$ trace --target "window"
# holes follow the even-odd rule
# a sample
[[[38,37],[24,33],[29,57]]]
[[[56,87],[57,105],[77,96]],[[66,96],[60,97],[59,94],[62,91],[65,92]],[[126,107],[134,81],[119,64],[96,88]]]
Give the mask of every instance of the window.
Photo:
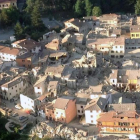
[[[114,51],[111,51],[111,53],[114,53]]]
[[[58,112],[55,113],[58,114]]]
[[[132,34],[132,37],[135,37],[135,34]]]
[[[83,106],[80,107],[83,108]]]
[[[60,114],[63,115],[63,113]]]
[[[18,89],[21,90],[21,88]]]
[[[22,62],[25,62],[25,60],[22,60]]]
[[[10,93],[9,93],[10,95],[12,94]]]
[[[13,87],[12,88],[13,90]]]
[[[17,93],[17,90],[16,91]]]
[[[93,123],[93,120],[91,120],[91,123]]]
[[[29,59],[27,62],[31,62]]]
[[[116,47],[117,49],[117,46]]]
[[[91,115],[91,118],[93,118],[93,115]]]
[[[80,113],[80,110],[78,110],[78,113]]]
[[[13,4],[14,6],[14,3]]]
[[[134,123],[131,124],[134,125]]]
[[[136,34],[136,37],[139,37],[139,34]]]
[[[40,87],[37,88],[40,89]]]

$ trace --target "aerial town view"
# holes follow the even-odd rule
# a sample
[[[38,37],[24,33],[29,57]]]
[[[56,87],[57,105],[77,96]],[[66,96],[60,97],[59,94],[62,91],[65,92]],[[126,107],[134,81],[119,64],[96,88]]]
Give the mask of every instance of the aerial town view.
[[[0,0],[0,140],[140,140],[140,0]]]

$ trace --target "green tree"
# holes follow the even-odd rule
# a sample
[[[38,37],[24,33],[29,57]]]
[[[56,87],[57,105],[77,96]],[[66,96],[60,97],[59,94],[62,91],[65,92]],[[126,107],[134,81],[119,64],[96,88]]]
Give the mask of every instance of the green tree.
[[[36,0],[35,5],[31,14],[31,21],[33,28],[37,31],[44,31],[45,27],[45,24],[44,26],[43,22],[41,18],[41,14],[39,8],[39,0]]]
[[[135,6],[135,14],[138,14],[136,15],[140,14],[140,0],[137,0]]]
[[[8,11],[8,15],[10,22],[15,24],[19,18],[19,13],[18,9],[14,6],[10,6],[7,10]]]
[[[98,16],[96,17],[101,16],[102,12],[100,8],[101,7],[95,6],[92,11],[92,15],[94,16]]]
[[[25,37],[24,33],[24,29],[23,28],[19,22],[17,22],[16,26],[15,24],[14,32],[15,38],[18,40],[23,39]]]
[[[10,25],[11,23],[11,22],[9,18],[7,9],[2,9],[0,16],[0,21],[3,28],[4,28]]]
[[[87,16],[91,16],[92,10],[93,5],[92,4],[90,1],[91,0],[85,0],[85,6],[86,14]]]
[[[81,0],[77,0],[76,4],[75,5],[75,12],[77,15],[78,16],[83,16],[84,14],[85,1]]]
[[[25,11],[30,14],[31,13],[34,6],[35,0],[26,0],[26,6]]]
[[[19,131],[17,127],[14,128],[15,133],[19,133],[17,132]]]

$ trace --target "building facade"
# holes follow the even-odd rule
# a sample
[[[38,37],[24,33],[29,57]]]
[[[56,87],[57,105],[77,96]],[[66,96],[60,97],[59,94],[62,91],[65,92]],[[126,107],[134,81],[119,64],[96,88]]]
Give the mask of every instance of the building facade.
[[[134,111],[127,111],[121,112],[109,111],[111,112],[107,112],[101,115],[101,117],[96,121],[98,122],[97,125],[99,129],[100,133],[111,133],[115,134],[113,133],[129,134],[133,134],[140,133],[140,117],[138,113]]]
[[[11,7],[9,6],[13,6],[17,7],[17,0],[0,0],[0,9],[7,8]]]

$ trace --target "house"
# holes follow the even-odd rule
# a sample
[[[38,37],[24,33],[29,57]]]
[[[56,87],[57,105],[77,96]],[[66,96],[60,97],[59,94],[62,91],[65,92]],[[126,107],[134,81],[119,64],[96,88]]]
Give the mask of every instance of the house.
[[[89,89],[86,91],[84,92],[88,92],[86,93],[90,94],[90,99],[98,99],[100,97],[104,98],[108,101],[107,102],[111,103],[111,98],[112,94],[108,92],[103,91],[103,85],[97,85],[93,86],[89,86]]]
[[[74,97],[64,96],[63,97],[57,98],[55,102],[53,107],[55,108],[55,120],[60,122],[67,123],[71,122],[76,116],[77,112],[76,107],[76,99]]]
[[[77,115],[78,118],[80,118],[85,114],[84,109],[87,103],[88,99],[86,98],[77,98],[76,101]]]
[[[122,34],[122,29],[113,29],[112,34],[111,32],[111,37],[120,37]]]
[[[112,26],[110,25],[117,26],[120,21],[121,17],[120,15],[114,14],[103,14],[103,15],[99,17],[100,25],[109,25]]]
[[[117,133],[126,134],[133,134],[140,133],[139,125],[140,121],[140,115],[135,111],[116,111],[118,112],[114,111],[108,111],[110,112],[102,113],[100,117],[97,121],[98,123],[97,122],[97,126],[99,129],[100,133],[111,133],[115,134],[115,133],[119,134]]]
[[[48,66],[45,72],[45,74],[46,74],[54,79],[60,79],[62,76],[62,74],[65,68],[65,66],[59,65],[57,66]]]
[[[29,110],[33,110],[35,113],[37,111],[37,107],[46,102],[46,95],[41,95],[41,96],[37,98],[33,93],[31,95],[30,93],[27,95],[20,94],[20,100],[21,106],[25,109]]]
[[[51,102],[48,102],[45,106],[45,111],[46,119],[49,120],[55,120],[55,115],[54,110],[55,110],[53,106],[55,104]]]
[[[58,81],[50,81],[48,85],[48,88],[47,88],[49,96],[54,97],[56,97],[60,90],[60,87]]]
[[[87,43],[87,47],[89,51],[90,50],[98,54],[98,55],[102,55],[103,57],[106,56],[110,56],[112,58],[122,58],[124,57],[125,49],[125,38],[123,37],[119,37],[117,38],[108,38],[92,39],[88,39],[86,45]]]
[[[15,61],[17,56],[20,55],[20,50],[15,48],[12,48],[4,46],[0,46],[0,59],[4,61]]]
[[[77,31],[78,32],[83,34],[88,32],[89,30],[89,28],[88,23],[85,22],[78,19],[75,19],[73,18],[69,20],[65,22],[64,21],[65,27],[65,28],[61,30],[61,32],[65,32],[69,30]]]
[[[133,25],[131,26],[130,27],[130,35],[131,39],[138,38],[140,38],[140,25]]]
[[[49,59],[48,62],[50,65],[53,64],[62,64],[66,63],[69,57],[68,53],[65,51],[57,51],[59,52],[52,53],[49,55]]]
[[[46,75],[42,77],[39,77],[39,78],[36,82],[33,87],[34,87],[34,92],[36,97],[38,97],[42,95],[43,95],[46,90],[47,83],[46,80],[47,76]]]
[[[95,16],[86,16],[88,17],[83,17],[83,19],[86,23],[87,22],[91,24],[91,27],[99,26],[100,25],[99,18]]]
[[[1,84],[2,95],[3,99],[9,100],[15,97],[19,97],[20,94],[24,92],[23,91],[27,88],[28,84],[24,78],[24,77],[19,76],[14,78],[13,79],[8,82],[7,82],[2,85]]]
[[[135,38],[131,39],[127,38],[126,40],[125,38],[125,49],[129,51],[130,50],[140,49],[140,39],[139,38]]]
[[[85,111],[85,120],[87,124],[97,124],[97,120],[99,117],[102,111],[103,113],[107,108],[107,100],[103,98],[99,97],[101,98],[91,100],[85,107],[84,109]]]
[[[32,54],[28,53],[26,53],[20,56],[17,56],[16,61],[17,65],[22,67],[31,68],[33,67],[32,62]]]
[[[62,123],[68,123],[72,121],[76,116],[77,111],[76,110],[76,99],[74,97],[64,96],[63,97],[57,98],[55,102],[51,103],[47,103],[49,104],[45,106],[46,116],[46,118],[50,120],[54,120]]]
[[[51,51],[56,51],[60,50],[61,46],[61,43],[59,39],[53,39],[50,43],[46,44],[45,47],[48,51],[53,52]]]
[[[13,6],[17,7],[17,0],[0,0],[0,9],[7,8],[11,7],[9,6]]]
[[[29,52],[32,53],[39,53],[41,50],[41,44],[29,38],[27,39],[25,39],[19,40],[11,44],[13,48],[19,48],[24,49]]]
[[[110,75],[110,85],[111,85],[117,89],[123,90],[125,92],[127,90],[133,90],[133,91],[137,89],[139,87],[140,83],[139,76],[140,70],[128,70],[122,69],[116,70],[114,69]]]

